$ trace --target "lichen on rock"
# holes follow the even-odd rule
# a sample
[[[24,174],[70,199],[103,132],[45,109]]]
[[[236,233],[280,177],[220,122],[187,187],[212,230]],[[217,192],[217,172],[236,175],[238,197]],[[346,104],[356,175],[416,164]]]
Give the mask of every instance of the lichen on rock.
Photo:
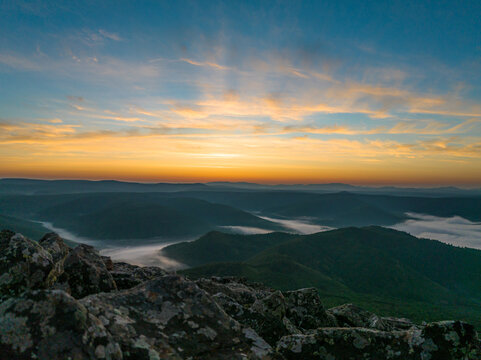
[[[1,231],[0,237],[0,353],[3,359],[76,359],[125,359],[130,360],[193,359],[261,359],[266,360],[311,359],[334,360],[338,359],[447,360],[481,360],[480,344],[474,326],[458,321],[448,321],[417,325],[406,319],[379,316],[351,304],[325,309],[315,288],[309,288],[283,292],[235,277],[216,277],[192,281],[182,276],[168,273],[158,267],[141,267],[125,263],[114,262],[87,245],[80,245],[73,249],[69,248],[58,235],[52,233],[44,236],[38,243],[9,231]]]

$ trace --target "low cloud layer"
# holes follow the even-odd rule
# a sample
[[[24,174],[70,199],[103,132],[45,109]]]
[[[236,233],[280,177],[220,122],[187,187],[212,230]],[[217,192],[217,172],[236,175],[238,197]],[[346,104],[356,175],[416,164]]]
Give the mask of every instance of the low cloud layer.
[[[406,221],[402,223],[392,226],[393,229],[404,231],[418,237],[438,240],[453,245],[481,249],[481,223],[472,222],[459,216],[455,216],[446,218],[429,215],[412,213],[407,213],[412,219]]]
[[[169,271],[181,269],[187,267],[181,263],[162,255],[162,249],[174,243],[171,242],[168,243],[140,246],[131,246],[107,248],[100,251],[102,255],[111,257],[115,261],[123,261],[134,265],[143,266],[158,266]]]
[[[308,219],[281,219],[259,216],[260,217],[266,220],[278,223],[282,225],[287,228],[292,230],[292,232],[302,234],[311,234],[323,231],[332,230],[333,228],[326,226],[314,224],[310,223]]]
[[[185,265],[176,261],[163,256],[161,250],[166,247],[174,243],[195,240],[190,238],[174,241],[160,238],[156,239],[126,239],[113,241],[107,240],[96,240],[76,235],[66,229],[55,227],[51,222],[39,222],[47,229],[58,234],[64,239],[72,241],[81,244],[87,244],[95,247],[100,250],[100,254],[111,257],[113,261],[121,261],[140,266],[158,266],[169,271],[181,269],[185,267]],[[127,244],[140,243],[144,245],[132,246]]]
[[[61,237],[64,239],[69,240],[76,243],[82,244],[86,244],[94,246],[98,246],[100,242],[89,238],[79,236],[65,229],[56,227],[50,222],[40,221],[36,221],[39,223],[44,227],[49,230],[56,233]]]
[[[224,230],[228,232],[232,232],[238,234],[248,235],[257,234],[264,234],[272,232],[272,230],[270,230],[259,228],[254,227],[238,226],[221,226],[222,230]]]

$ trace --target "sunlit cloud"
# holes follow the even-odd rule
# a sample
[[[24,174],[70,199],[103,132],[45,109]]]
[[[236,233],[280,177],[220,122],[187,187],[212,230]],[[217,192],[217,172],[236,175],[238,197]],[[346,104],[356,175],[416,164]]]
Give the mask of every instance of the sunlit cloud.
[[[241,180],[259,170],[259,177],[296,178],[301,181],[329,179],[338,180],[373,176],[376,180],[388,169],[392,180],[424,177],[450,179],[455,176],[473,181],[481,175],[481,108],[475,58],[470,58],[458,63],[450,63],[439,58],[394,52],[369,39],[364,43],[329,36],[320,30],[314,38],[304,38],[303,23],[295,21],[269,24],[277,19],[266,17],[266,24],[249,14],[249,28],[240,34],[231,21],[210,22],[211,26],[200,26],[193,17],[179,16],[177,29],[167,23],[135,23],[135,13],[119,23],[119,13],[79,28],[77,20],[55,27],[43,22],[48,31],[35,23],[24,24],[24,18],[49,14],[76,18],[77,12],[65,6],[34,6],[36,12],[13,5],[6,10],[28,12],[28,16],[16,16],[31,35],[17,41],[19,34],[5,26],[6,40],[0,51],[0,74],[6,85],[0,91],[0,159],[9,174],[30,169],[78,169],[91,160],[106,177],[121,176],[123,166],[146,176],[149,169],[166,167],[170,176],[197,179],[218,175]],[[456,163],[456,171],[446,174],[446,162]],[[108,160],[115,162],[115,169],[109,165]]]
[[[220,65],[216,63],[205,61],[207,62],[200,62],[185,58],[181,58],[180,61],[182,61],[188,63],[192,65],[199,66],[205,66],[214,68],[220,70],[228,70],[229,68],[230,67]]]

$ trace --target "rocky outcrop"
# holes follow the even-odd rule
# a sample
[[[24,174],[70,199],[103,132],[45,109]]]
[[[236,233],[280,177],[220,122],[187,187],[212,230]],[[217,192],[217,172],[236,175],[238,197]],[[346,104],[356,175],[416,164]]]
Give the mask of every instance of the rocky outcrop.
[[[46,233],[38,242],[41,246],[51,254],[52,259],[55,263],[59,262],[66,257],[71,249],[65,244],[63,240],[58,234],[54,233]]]
[[[28,289],[42,289],[47,288],[52,285],[49,276],[54,268],[54,264],[51,254],[36,242],[26,238],[20,234],[16,234],[10,231],[2,231],[0,235],[0,299],[17,295]]]
[[[479,359],[480,353],[477,335],[472,326],[458,321],[430,323],[421,329],[385,331],[363,328],[319,328],[307,334],[299,335],[292,335],[284,337],[278,342],[276,350],[286,359],[298,359],[313,360],[338,359],[355,360],[360,359],[383,360],[387,359],[398,360],[419,360],[430,359],[434,360],[455,359]]]
[[[264,339],[273,346],[282,336],[299,332],[286,316],[287,306],[285,296],[279,291],[266,290],[266,288],[254,287],[249,286],[244,280],[233,278],[198,279],[197,284],[212,295],[215,300],[226,312],[230,316],[253,329]]]
[[[141,267],[122,262],[117,262],[113,263],[108,257],[108,260],[104,260],[105,263],[116,284],[118,289],[128,289],[140,284],[144,282],[167,274],[166,270],[156,267]]]
[[[358,327],[388,331],[397,329],[394,322],[385,321],[380,317],[353,304],[346,304],[329,309],[327,313],[333,317],[338,327]]]
[[[56,234],[47,234],[38,243],[12,232],[2,231],[0,237],[0,354],[7,359],[266,359],[366,359],[473,360],[481,358],[481,353],[477,334],[472,326],[458,321],[453,321],[416,325],[406,319],[380,317],[351,304],[325,310],[316,290],[312,288],[283,292],[231,277],[190,280],[155,267],[140,267],[125,263],[112,262],[110,258],[101,256],[91,246],[82,245],[70,250]]]
[[[307,288],[293,291],[288,291],[284,293],[286,300],[287,316],[296,327],[305,330],[328,326],[336,326],[337,324],[336,319],[326,311],[323,306],[317,290],[314,288]]]
[[[54,360],[73,359],[122,359],[122,351],[119,345],[105,328],[101,320],[90,313],[85,306],[62,290],[34,290],[28,291],[17,297],[12,297],[0,304],[0,353],[4,359],[50,359]]]
[[[63,262],[64,280],[68,285],[71,294],[76,298],[80,298],[90,294],[94,294],[100,292],[116,290],[117,287],[112,275],[108,270],[102,258],[92,246],[82,244],[71,250],[65,258]]]
[[[210,295],[201,289],[193,282],[189,281],[178,275],[167,275],[146,282],[131,289],[113,293],[105,293],[89,296],[80,301],[92,314],[102,320],[107,330],[121,346],[129,359],[145,359],[156,358],[181,359],[185,358],[208,359],[241,359],[247,355],[253,358],[260,358],[271,352],[271,347],[251,329],[246,328],[226,314]]]

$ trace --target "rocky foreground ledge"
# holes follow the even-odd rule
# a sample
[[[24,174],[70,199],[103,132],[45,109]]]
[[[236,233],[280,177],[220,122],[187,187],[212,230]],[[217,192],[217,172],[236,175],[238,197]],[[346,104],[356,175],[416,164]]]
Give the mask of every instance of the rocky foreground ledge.
[[[0,353],[3,359],[266,359],[419,359],[424,360],[481,359],[480,343],[473,326],[459,321],[448,321],[417,325],[405,319],[380,317],[350,304],[326,310],[322,305],[316,290],[312,288],[283,292],[234,278],[214,278],[192,281],[156,267],[139,267],[124,263],[112,262],[109,258],[100,256],[94,248],[84,245],[71,249],[54,233],[47,234],[38,243],[10,231],[1,231],[0,236]]]

